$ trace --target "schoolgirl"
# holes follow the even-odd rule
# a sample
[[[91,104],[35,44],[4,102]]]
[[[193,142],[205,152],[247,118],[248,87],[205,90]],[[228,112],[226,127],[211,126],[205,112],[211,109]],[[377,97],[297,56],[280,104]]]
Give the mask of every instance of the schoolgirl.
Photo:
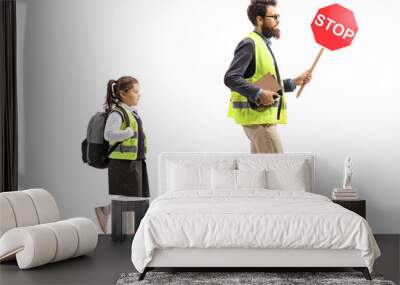
[[[109,156],[110,160],[108,168],[109,195],[136,197],[138,201],[150,197],[146,162],[147,142],[143,127],[142,119],[139,116],[137,107],[139,102],[140,96],[139,84],[138,80],[130,76],[124,76],[116,80],[110,80],[108,83],[106,101],[104,105],[105,109],[109,114],[106,123],[104,133],[104,138],[110,143],[110,148],[119,142],[121,142],[112,152]],[[104,233],[106,233],[108,217],[111,211],[111,204],[106,206],[94,208],[100,225]]]

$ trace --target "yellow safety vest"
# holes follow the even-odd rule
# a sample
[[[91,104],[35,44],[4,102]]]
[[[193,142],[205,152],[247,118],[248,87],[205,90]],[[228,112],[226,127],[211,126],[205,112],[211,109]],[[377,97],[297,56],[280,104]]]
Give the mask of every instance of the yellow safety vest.
[[[137,160],[138,150],[138,126],[137,121],[135,117],[130,110],[122,106],[119,106],[124,109],[128,115],[130,123],[130,127],[133,129],[134,133],[132,137],[125,139],[122,143],[118,145],[115,149],[109,156],[110,159],[133,160]],[[144,142],[144,148],[146,154],[147,152],[147,139],[143,130]],[[123,130],[127,128],[126,124],[124,119],[119,129]],[[113,141],[109,141],[110,148],[118,142]]]
[[[287,124],[286,102],[283,87],[282,89],[282,96],[280,100],[282,100],[282,107],[279,120],[277,119],[278,107],[278,102],[262,111],[258,111],[251,108],[247,99],[247,98],[234,91],[232,91],[229,105],[228,116],[233,118],[238,124],[242,125],[265,124]],[[255,32],[252,32],[247,36],[254,41],[255,51],[255,74],[250,78],[245,80],[252,84],[268,73],[272,74],[276,79],[276,72],[273,58],[263,38]],[[283,82],[281,78],[281,86],[284,87]]]

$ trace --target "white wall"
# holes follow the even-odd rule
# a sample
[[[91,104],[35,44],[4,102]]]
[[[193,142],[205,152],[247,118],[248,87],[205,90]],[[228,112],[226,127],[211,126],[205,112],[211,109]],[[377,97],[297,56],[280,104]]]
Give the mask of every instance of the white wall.
[[[249,143],[241,128],[226,117],[229,90],[223,85],[223,76],[232,58],[234,48],[241,38],[253,28],[245,15],[249,0],[192,1],[188,0],[114,0],[17,0],[20,131],[20,187],[44,187],[53,193],[59,203],[63,217],[86,216],[95,219],[93,207],[107,202],[107,172],[85,166],[80,159],[80,147],[89,117],[102,107],[108,80],[127,74],[136,76],[141,81],[142,99],[140,108],[150,142],[148,161],[152,193],[156,193],[157,177],[157,157],[160,152],[171,151],[216,152],[249,152]],[[398,31],[396,17],[400,8],[399,1],[353,1],[339,2],[354,11],[359,25],[359,32],[351,47],[334,52],[326,51],[316,69],[312,84],[306,87],[300,99],[289,98],[289,125],[280,127],[280,135],[286,152],[299,152],[310,151],[316,153],[318,193],[329,195],[332,188],[341,185],[344,157],[351,154],[355,165],[354,184],[367,201],[367,218],[375,233],[400,233],[400,183],[398,171],[400,161],[399,94],[398,69],[400,65]],[[310,24],[318,8],[332,3],[324,1],[280,1],[282,39],[273,45],[282,73],[288,77],[294,76],[310,66],[319,49],[313,38]]]

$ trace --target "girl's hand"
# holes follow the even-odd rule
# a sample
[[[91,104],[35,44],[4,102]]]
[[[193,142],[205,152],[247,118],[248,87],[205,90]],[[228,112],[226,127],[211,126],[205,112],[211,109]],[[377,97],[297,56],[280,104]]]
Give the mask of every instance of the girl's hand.
[[[134,135],[134,131],[131,127],[127,127],[125,130],[129,135],[129,137],[132,137]]]

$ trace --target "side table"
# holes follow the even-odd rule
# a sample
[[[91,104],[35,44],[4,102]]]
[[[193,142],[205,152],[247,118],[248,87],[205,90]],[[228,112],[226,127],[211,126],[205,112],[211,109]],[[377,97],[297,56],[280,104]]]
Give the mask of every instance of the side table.
[[[332,200],[333,202],[338,204],[347,209],[352,211],[356,213],[365,219],[366,219],[366,200]]]
[[[126,239],[127,235],[122,233],[122,220],[123,212],[130,211],[135,211],[135,223],[134,221],[135,232],[136,232],[142,219],[144,216],[149,206],[149,202],[150,198],[125,197],[120,197],[112,200],[111,211],[112,211],[111,215],[112,223],[112,241],[122,241]]]

